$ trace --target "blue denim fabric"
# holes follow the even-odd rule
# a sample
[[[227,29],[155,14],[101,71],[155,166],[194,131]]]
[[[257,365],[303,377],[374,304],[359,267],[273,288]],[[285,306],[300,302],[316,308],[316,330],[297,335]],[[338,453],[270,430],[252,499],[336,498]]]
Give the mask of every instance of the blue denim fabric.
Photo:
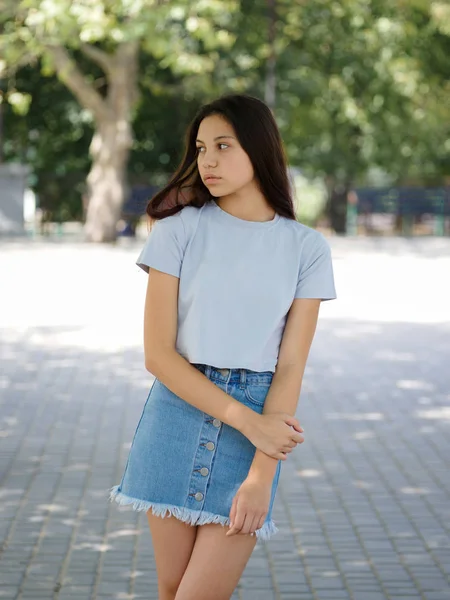
[[[224,526],[230,524],[229,515],[234,496],[247,475],[256,450],[253,444],[237,430],[192,406],[172,392],[156,378],[149,394],[135,432],[127,463],[120,485],[113,487],[110,493],[111,499],[121,504],[131,504],[135,510],[152,510],[153,514],[163,517],[168,514],[192,525],[218,523]],[[258,372],[243,369],[220,369],[207,365],[193,365],[214,383],[235,399],[261,414],[273,376],[272,371]],[[258,540],[267,540],[278,531],[271,517],[281,466],[280,460],[273,481],[269,510],[263,527],[255,532]]]

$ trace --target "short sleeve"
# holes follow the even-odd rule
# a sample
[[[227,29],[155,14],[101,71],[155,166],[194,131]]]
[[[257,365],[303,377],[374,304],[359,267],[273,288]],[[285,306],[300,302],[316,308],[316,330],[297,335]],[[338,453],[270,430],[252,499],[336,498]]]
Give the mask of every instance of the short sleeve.
[[[186,245],[186,235],[184,226],[180,212],[155,222],[144,246],[137,259],[136,264],[148,273],[150,267],[180,278],[180,271]]]
[[[335,299],[336,295],[332,262],[330,246],[322,234],[318,234],[316,238],[313,242],[310,250],[306,248],[302,251],[302,257],[295,294],[294,298],[318,298],[322,300],[328,300]]]

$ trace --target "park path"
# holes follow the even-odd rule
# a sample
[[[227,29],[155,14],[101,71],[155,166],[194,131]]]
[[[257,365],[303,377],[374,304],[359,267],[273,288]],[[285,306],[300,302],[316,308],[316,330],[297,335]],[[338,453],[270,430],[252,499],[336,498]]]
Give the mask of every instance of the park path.
[[[339,300],[323,304],[320,323],[310,356],[298,415],[305,429],[306,440],[283,466],[273,515],[280,531],[271,541],[255,550],[233,598],[241,600],[450,600],[450,239],[347,239],[331,238]],[[99,247],[58,240],[0,240],[0,542],[0,600],[157,600],[156,577],[150,537],[144,515],[108,502],[108,489],[119,482],[133,433],[153,378],[143,367],[141,323],[146,277],[134,264],[142,242],[123,240],[115,247]]]

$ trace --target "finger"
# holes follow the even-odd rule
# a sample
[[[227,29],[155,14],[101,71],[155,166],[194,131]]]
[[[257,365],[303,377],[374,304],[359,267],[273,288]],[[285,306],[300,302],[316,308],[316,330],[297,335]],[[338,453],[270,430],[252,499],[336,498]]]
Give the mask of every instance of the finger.
[[[275,459],[283,461],[286,460],[286,454],[281,450],[275,452],[268,454],[270,453],[266,453],[267,455],[268,456]]]
[[[252,525],[254,516],[250,513],[247,513],[244,520],[242,528],[240,532],[241,535],[245,535],[249,534],[252,530]]]
[[[233,499],[229,517],[230,519],[230,528],[233,526],[236,514],[237,500],[237,495],[235,495]]]
[[[237,505],[236,514],[234,520],[233,525],[227,533],[226,535],[228,536],[235,535],[235,534],[240,532],[242,528],[245,517],[245,512],[240,506],[239,502],[238,500]]]
[[[300,432],[303,432],[303,429],[300,424],[298,420],[294,417],[288,417],[285,421],[285,422],[296,430]]]
[[[258,530],[262,528],[265,522],[266,516],[265,512],[264,514],[260,516],[256,529]]]
[[[259,523],[261,516],[260,518],[260,514],[255,514],[254,516],[250,530],[250,533],[254,534],[258,528]]]

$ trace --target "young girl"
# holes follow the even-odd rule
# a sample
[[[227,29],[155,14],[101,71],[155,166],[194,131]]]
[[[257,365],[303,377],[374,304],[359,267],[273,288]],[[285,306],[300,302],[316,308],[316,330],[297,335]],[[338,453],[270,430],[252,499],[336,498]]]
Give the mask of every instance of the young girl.
[[[316,327],[320,301],[335,298],[330,248],[324,236],[296,221],[282,144],[277,126],[269,108],[257,98],[232,94],[202,107],[188,130],[186,155],[170,183],[150,201],[147,212],[156,222],[136,263],[149,274],[145,304],[144,325],[145,366],[155,377],[136,430],[121,484],[111,490],[111,499],[146,511],[153,542],[158,579],[159,600],[229,600],[239,580],[258,539],[266,540],[277,531],[271,516],[282,461],[305,438],[295,415],[305,366]]]

